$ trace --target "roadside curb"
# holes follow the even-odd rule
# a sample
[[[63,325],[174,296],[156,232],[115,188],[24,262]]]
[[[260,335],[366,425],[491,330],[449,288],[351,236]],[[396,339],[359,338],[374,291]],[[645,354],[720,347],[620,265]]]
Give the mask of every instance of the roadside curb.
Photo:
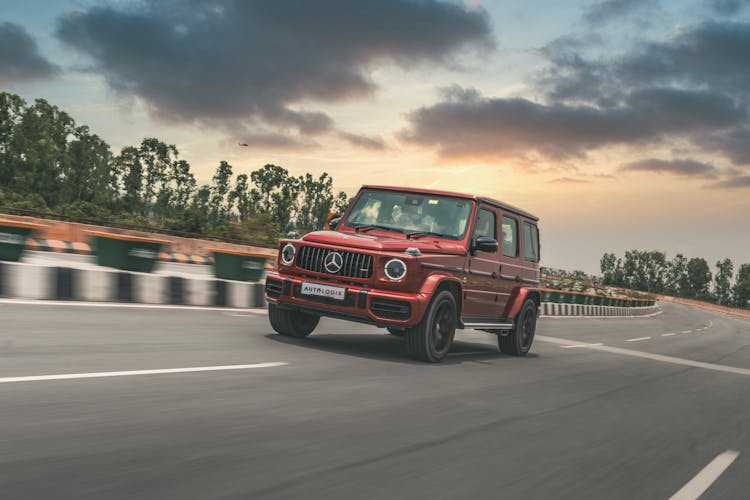
[[[653,316],[662,313],[658,305],[638,307],[603,306],[595,305],[560,303],[555,303],[543,302],[541,305],[541,318],[600,318],[604,317],[609,318],[640,318]]]
[[[234,308],[239,309],[266,307],[263,283],[226,280],[205,276],[170,276],[105,269],[87,269],[9,262],[0,262],[0,297],[35,300],[77,301],[111,303],[156,304]]]

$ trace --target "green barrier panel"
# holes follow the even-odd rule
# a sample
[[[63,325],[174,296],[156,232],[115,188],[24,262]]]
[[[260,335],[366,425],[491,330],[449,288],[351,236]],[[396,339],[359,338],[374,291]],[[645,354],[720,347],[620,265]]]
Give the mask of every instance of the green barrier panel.
[[[136,272],[151,272],[155,266],[162,247],[167,241],[118,235],[110,235],[106,233],[90,233],[92,240],[92,250],[96,257],[96,261],[98,265]]]
[[[11,261],[19,261],[26,247],[26,242],[31,233],[35,229],[43,227],[36,224],[12,221],[0,221],[0,260]]]
[[[541,294],[541,301],[544,302],[548,302],[546,303],[552,302],[552,298],[551,300],[552,294],[548,291],[542,291]]]
[[[266,257],[256,255],[236,253],[228,251],[226,252],[213,250],[214,262],[214,273],[217,278],[230,280],[247,281],[260,281],[265,267]]]

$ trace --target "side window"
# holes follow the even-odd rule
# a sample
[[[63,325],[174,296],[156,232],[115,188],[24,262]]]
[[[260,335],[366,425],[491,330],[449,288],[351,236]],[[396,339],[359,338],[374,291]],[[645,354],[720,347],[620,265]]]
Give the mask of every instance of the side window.
[[[523,222],[524,242],[524,260],[536,262],[539,260],[539,252],[538,229],[535,225],[527,222]]]
[[[507,257],[518,257],[518,224],[517,220],[509,217],[503,216],[502,219],[502,245],[503,255]]]
[[[497,239],[496,232],[496,214],[492,211],[480,208],[475,231],[475,237],[484,236],[495,239]]]

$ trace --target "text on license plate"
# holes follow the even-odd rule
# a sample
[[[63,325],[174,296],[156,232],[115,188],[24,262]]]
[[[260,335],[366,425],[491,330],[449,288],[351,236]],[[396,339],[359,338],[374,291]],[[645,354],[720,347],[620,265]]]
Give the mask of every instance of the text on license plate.
[[[345,298],[346,288],[315,283],[307,282],[303,282],[301,288],[301,295],[312,295],[331,298],[338,300],[344,300]]]

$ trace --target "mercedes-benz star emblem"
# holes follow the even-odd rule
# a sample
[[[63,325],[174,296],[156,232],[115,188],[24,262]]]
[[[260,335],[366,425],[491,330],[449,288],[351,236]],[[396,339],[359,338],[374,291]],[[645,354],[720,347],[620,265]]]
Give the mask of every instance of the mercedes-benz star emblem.
[[[332,274],[337,274],[343,266],[343,258],[341,254],[335,251],[329,253],[325,258],[324,262],[324,266],[327,271]]]

